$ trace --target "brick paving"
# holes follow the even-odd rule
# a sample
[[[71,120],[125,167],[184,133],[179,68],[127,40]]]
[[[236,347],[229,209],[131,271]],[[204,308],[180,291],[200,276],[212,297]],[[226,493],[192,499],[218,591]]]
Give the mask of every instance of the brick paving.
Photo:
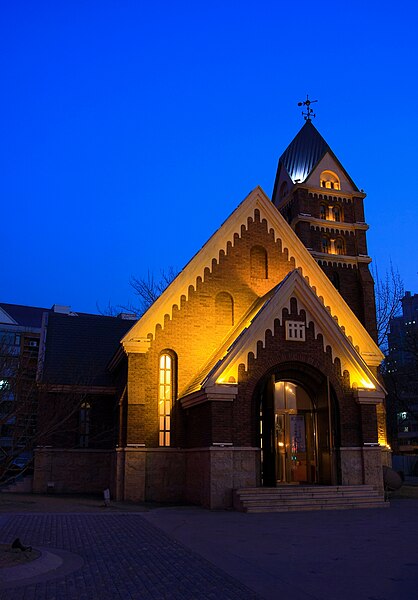
[[[39,577],[40,581],[10,587],[0,590],[0,600],[184,600],[200,599],[221,600],[250,600],[260,598],[254,592],[206,560],[168,536],[137,514],[21,514],[4,517],[0,520],[0,542],[11,542],[17,535],[24,543],[47,548],[53,553],[55,548],[81,556],[84,562],[82,568],[50,580],[51,573]]]

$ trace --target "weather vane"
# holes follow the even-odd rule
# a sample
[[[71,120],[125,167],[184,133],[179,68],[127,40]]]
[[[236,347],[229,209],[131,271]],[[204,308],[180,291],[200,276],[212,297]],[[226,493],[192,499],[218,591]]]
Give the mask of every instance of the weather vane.
[[[316,116],[313,111],[313,109],[309,106],[313,103],[317,102],[317,100],[309,100],[308,94],[307,97],[305,101],[301,102],[298,103],[298,106],[306,106],[306,114],[303,110],[302,113],[303,117],[304,116],[305,121],[311,121],[311,117],[316,117]]]

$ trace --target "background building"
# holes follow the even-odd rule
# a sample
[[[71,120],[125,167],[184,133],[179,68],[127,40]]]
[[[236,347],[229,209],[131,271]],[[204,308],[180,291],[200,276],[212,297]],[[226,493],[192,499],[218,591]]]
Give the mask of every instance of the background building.
[[[394,451],[400,453],[418,453],[418,294],[411,295],[410,291],[406,293],[402,300],[402,314],[390,320],[390,331],[388,335],[388,356],[385,363],[385,382],[388,392],[388,414],[390,442]]]
[[[6,477],[13,469],[18,472],[18,467],[26,464],[32,459],[32,444],[36,429],[38,400],[36,384],[37,364],[43,313],[49,309],[34,307],[0,303],[0,478]]]

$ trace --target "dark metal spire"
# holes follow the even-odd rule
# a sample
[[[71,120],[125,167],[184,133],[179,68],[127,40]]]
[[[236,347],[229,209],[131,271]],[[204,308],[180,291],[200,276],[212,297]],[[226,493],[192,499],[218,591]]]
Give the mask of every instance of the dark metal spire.
[[[303,110],[302,113],[303,117],[304,116],[305,121],[311,121],[311,117],[316,117],[316,114],[313,113],[313,109],[309,106],[313,103],[317,102],[317,100],[309,100],[308,94],[307,97],[305,101],[301,102],[298,103],[298,106],[306,106],[306,114]]]

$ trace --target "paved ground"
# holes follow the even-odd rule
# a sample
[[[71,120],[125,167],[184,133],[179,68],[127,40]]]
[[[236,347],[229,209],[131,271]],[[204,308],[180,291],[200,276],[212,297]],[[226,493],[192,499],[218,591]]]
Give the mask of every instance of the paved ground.
[[[24,497],[16,498],[15,505],[19,513],[7,512],[0,497],[0,542],[7,542],[18,535],[23,542],[40,548],[55,570],[35,575],[9,587],[0,588],[0,600],[85,600],[212,599],[216,600],[264,598],[270,600],[411,600],[418,598],[418,499],[393,499],[390,509],[382,509],[249,515],[224,511],[212,512],[192,507],[152,508],[139,506],[140,513],[130,504],[131,513],[125,512],[122,505],[105,510],[98,499],[33,499],[32,512],[18,510],[26,502]],[[52,512],[51,507],[58,504],[61,508]]]

